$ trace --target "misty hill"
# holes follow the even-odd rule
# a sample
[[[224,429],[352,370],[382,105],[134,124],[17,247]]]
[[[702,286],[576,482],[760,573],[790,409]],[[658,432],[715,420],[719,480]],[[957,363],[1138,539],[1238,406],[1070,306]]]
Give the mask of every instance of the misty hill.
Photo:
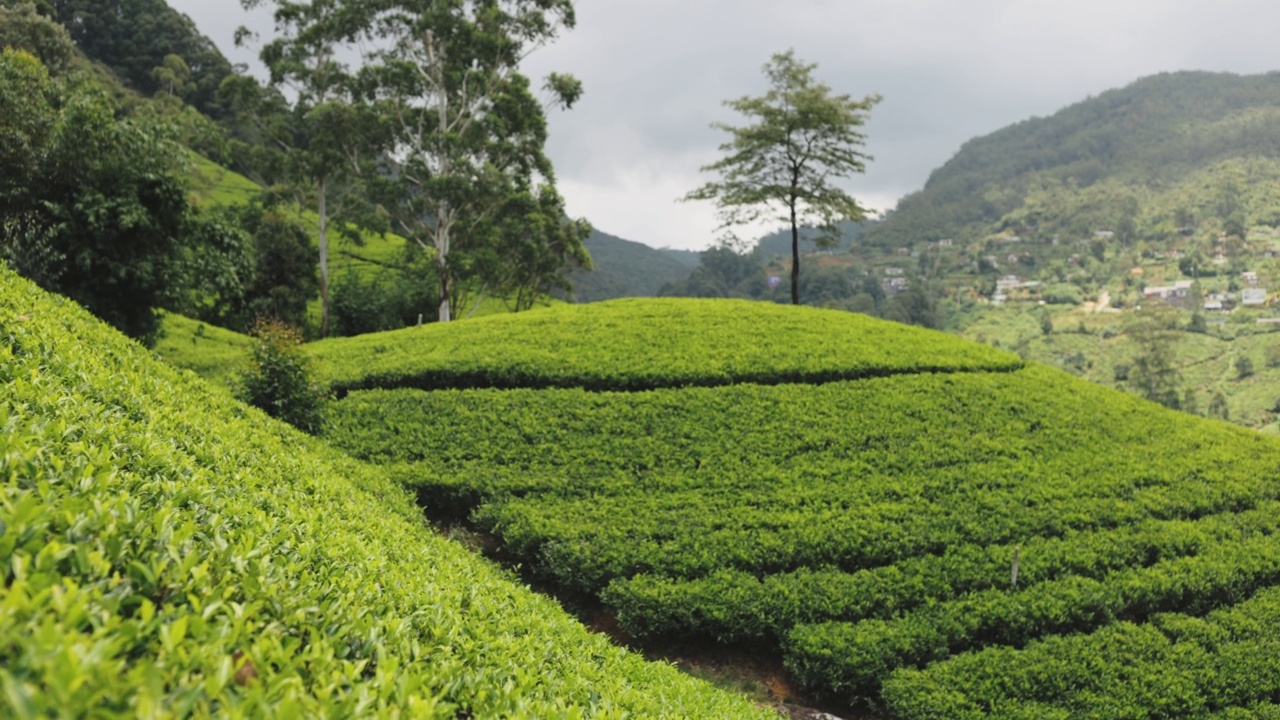
[[[656,296],[663,286],[686,278],[698,262],[698,252],[667,249],[655,249],[641,243],[622,239],[594,229],[591,235],[584,244],[590,253],[595,267],[594,271],[576,271],[570,276],[574,299],[579,302],[591,302],[626,297]]]
[[[967,142],[952,159],[934,172],[922,190],[903,199],[896,210],[868,236],[872,242],[889,247],[949,238],[974,240],[1001,230],[1059,230],[1075,225],[1133,225],[1133,234],[1154,239],[1159,233],[1213,219],[1247,223],[1274,219],[1274,204],[1230,197],[1233,183],[1238,196],[1255,180],[1280,178],[1276,163],[1280,148],[1280,74],[1245,76],[1198,71],[1156,75],[1082,101],[1046,118],[1033,118]],[[1207,192],[1184,192],[1180,204],[1161,197],[1181,185],[1188,175],[1205,172],[1244,158],[1263,160],[1266,167],[1236,168],[1236,177],[1213,183]],[[1104,186],[1111,192],[1088,192]]]

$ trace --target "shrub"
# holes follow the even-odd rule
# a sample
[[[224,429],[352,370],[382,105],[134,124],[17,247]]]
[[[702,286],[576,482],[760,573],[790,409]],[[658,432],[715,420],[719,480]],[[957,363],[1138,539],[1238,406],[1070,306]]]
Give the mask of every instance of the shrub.
[[[1113,368],[1113,374],[1115,382],[1124,382],[1128,381],[1131,369],[1131,365],[1128,363],[1116,363]]]
[[[579,387],[597,390],[636,390],[695,385],[714,386],[742,383],[807,383],[925,372],[1014,371],[1024,364],[1016,357],[946,335],[848,313],[737,300],[628,299],[582,305],[558,305],[526,313],[489,316],[463,322],[439,323],[350,338],[330,338],[310,346],[333,388],[340,391],[375,388],[514,388]]]
[[[1244,379],[1254,375],[1254,367],[1251,359],[1246,356],[1240,356],[1235,363],[1235,367],[1239,379]]]
[[[1084,295],[1080,288],[1074,285],[1066,283],[1056,283],[1047,287],[1044,292],[1043,298],[1047,304],[1061,304],[1078,305],[1084,302]]]
[[[1212,397],[1208,409],[1208,416],[1223,420],[1230,420],[1230,414],[1226,396],[1220,391],[1216,391]]]
[[[409,495],[384,474],[245,406],[190,374],[168,368],[64,298],[52,297],[0,267],[0,500],[0,717],[567,718],[774,718],[776,714],[615,646],[575,621],[553,600],[539,596],[427,525]]]
[[[242,400],[311,434],[319,433],[323,424],[324,408],[329,395],[328,389],[312,380],[310,358],[303,353],[301,346],[303,339],[301,333],[283,322],[269,319],[260,319],[254,323],[250,333],[255,339],[252,349],[252,369],[243,377]]]

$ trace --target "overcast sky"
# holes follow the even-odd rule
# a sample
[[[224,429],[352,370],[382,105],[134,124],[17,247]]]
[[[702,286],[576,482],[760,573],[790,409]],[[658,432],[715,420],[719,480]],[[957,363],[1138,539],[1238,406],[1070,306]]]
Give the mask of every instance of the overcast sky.
[[[553,70],[574,74],[584,81],[586,94],[574,110],[552,113],[549,149],[571,215],[584,217],[605,232],[652,245],[699,249],[715,240],[717,222],[711,204],[676,203],[676,199],[708,179],[698,168],[716,159],[724,134],[708,127],[713,121],[738,122],[721,101],[766,90],[760,68],[773,53],[795,48],[798,58],[819,64],[817,76],[839,93],[884,95],[866,128],[873,157],[865,175],[848,180],[847,189],[872,209],[890,209],[900,197],[922,187],[930,172],[954,155],[964,141],[1030,117],[1048,115],[1072,103],[1154,73],[1188,69],[1256,73],[1280,69],[1280,3],[1269,0],[727,0],[577,0],[578,27],[530,59],[525,71],[538,78]],[[245,23],[269,36],[269,14],[246,15],[236,0],[168,0],[191,18],[235,62],[253,61],[254,52],[233,48],[234,27]]]

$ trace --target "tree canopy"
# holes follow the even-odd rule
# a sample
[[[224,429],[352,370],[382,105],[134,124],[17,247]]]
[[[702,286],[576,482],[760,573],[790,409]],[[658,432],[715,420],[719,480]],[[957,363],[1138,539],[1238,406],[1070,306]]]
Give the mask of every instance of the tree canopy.
[[[466,293],[527,288],[563,277],[563,266],[586,260],[582,243],[589,231],[585,224],[567,222],[561,197],[554,191],[554,171],[543,149],[547,135],[544,105],[535,97],[531,81],[519,72],[520,61],[532,50],[549,43],[576,23],[570,0],[454,0],[442,3],[431,0],[394,0],[389,2],[348,4],[349,12],[367,6],[366,24],[376,36],[378,49],[370,54],[363,76],[374,99],[386,110],[395,140],[385,158],[394,181],[385,199],[399,230],[433,256],[438,286],[438,320],[448,321],[464,310],[460,301]],[[581,85],[571,76],[552,74],[545,83],[555,102],[568,108],[581,95]],[[516,202],[522,216],[534,222],[512,223],[502,215]],[[513,276],[494,261],[497,253],[521,269]]]
[[[873,94],[857,101],[848,95],[833,95],[830,88],[813,77],[817,65],[800,62],[792,51],[774,55],[763,68],[771,86],[766,95],[726,101],[727,106],[756,122],[741,127],[722,123],[712,125],[732,136],[719,148],[726,156],[702,170],[721,176],[684,196],[686,200],[710,200],[716,203],[724,228],[777,219],[790,225],[792,240],[791,295],[793,304],[799,304],[799,231],[804,224],[823,230],[814,240],[821,246],[833,245],[838,235],[837,222],[862,220],[866,210],[852,197],[835,184],[835,180],[865,171],[865,162],[872,158],[861,150],[866,139],[861,130],[871,109],[881,98]]]
[[[186,65],[188,87],[185,99],[202,112],[216,119],[222,116],[224,110],[216,97],[220,83],[233,72],[232,66],[210,40],[199,32],[191,19],[170,7],[165,0],[40,0],[38,7],[67,29],[75,43],[86,55],[110,68],[129,86],[148,96],[172,88],[173,76],[156,72],[157,68],[174,67],[173,60],[166,61],[172,54]],[[22,4],[17,0],[0,0],[1,4]]]
[[[194,261],[214,264],[218,273],[228,268],[220,262],[237,253],[238,234],[206,218],[189,204],[181,174],[183,156],[163,125],[116,117],[116,109],[105,93],[90,84],[52,79],[39,59],[23,51],[5,49],[0,58],[0,166],[0,258],[47,289],[67,295],[131,336],[153,340],[158,327],[155,309],[178,297]],[[192,252],[193,243],[207,243],[199,252]]]

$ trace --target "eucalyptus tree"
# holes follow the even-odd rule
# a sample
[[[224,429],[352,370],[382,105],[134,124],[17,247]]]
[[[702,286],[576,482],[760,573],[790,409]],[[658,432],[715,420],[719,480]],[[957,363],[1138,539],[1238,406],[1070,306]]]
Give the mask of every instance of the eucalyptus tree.
[[[571,0],[369,0],[367,21],[373,35],[363,76],[371,97],[385,110],[394,139],[384,158],[395,189],[389,204],[398,230],[433,256],[438,285],[438,320],[449,321],[461,310],[457,301],[477,272],[498,266],[492,260],[502,233],[512,230],[503,215],[515,198],[525,197],[545,221],[565,222],[563,202],[554,191],[554,173],[544,148],[547,135],[545,106],[519,68],[521,60],[576,24]],[[541,238],[568,242],[539,244],[535,249],[561,262],[584,255],[582,225],[570,223]],[[547,103],[568,108],[580,97],[582,85],[572,76],[553,74],[546,79]]]
[[[857,101],[848,95],[833,95],[831,89],[812,77],[817,64],[806,64],[796,59],[793,51],[777,54],[762,69],[772,85],[765,95],[726,101],[725,105],[756,122],[739,127],[723,123],[712,124],[732,137],[719,148],[727,156],[701,169],[721,177],[687,194],[683,200],[714,200],[724,229],[774,218],[788,223],[791,231],[791,300],[799,305],[799,227],[815,226],[821,231],[813,241],[821,247],[831,247],[839,239],[838,222],[863,220],[866,211],[856,200],[836,185],[834,181],[865,171],[865,163],[872,158],[861,150],[867,138],[862,131],[871,108],[882,99],[874,94]]]
[[[340,0],[241,0],[246,10],[266,5],[274,6],[275,37],[262,46],[260,58],[270,72],[271,88],[261,88],[252,78],[242,75],[224,84],[224,93],[234,99],[234,105],[255,122],[262,136],[257,146],[250,145],[249,165],[269,189],[316,213],[318,236],[322,337],[328,334],[330,323],[330,248],[333,231],[357,238],[351,219],[368,220],[359,186],[360,176],[370,174],[380,146],[379,122],[367,104],[360,101],[353,89],[354,74],[345,59],[357,56],[356,44],[367,28],[360,21],[367,17]],[[242,27],[236,34],[237,44],[244,44],[256,35]]]

